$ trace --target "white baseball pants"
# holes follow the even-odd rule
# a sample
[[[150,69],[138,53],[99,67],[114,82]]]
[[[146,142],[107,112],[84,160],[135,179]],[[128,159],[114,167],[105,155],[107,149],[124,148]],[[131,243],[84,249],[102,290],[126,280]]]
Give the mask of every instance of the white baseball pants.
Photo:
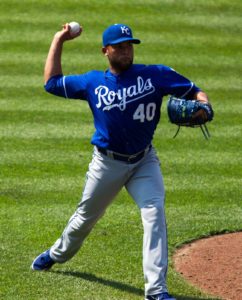
[[[166,276],[168,261],[166,223],[164,209],[164,201],[165,195],[162,175],[160,169],[160,165],[159,160],[153,147],[141,160],[134,164],[130,164],[109,158],[94,148],[93,158],[90,164],[84,189],[81,202],[79,204],[76,211],[70,219],[62,235],[51,248],[50,252],[51,258],[57,262],[62,263],[68,260],[75,255],[99,218],[104,214],[107,207],[122,188],[124,185],[140,209],[144,232],[143,239],[143,269],[145,280],[145,294],[154,294],[167,291],[166,284]]]

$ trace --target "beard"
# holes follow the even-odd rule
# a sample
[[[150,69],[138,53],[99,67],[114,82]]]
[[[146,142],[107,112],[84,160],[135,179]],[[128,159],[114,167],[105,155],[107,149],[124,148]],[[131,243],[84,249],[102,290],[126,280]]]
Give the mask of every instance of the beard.
[[[115,69],[120,71],[124,71],[128,69],[129,69],[129,68],[133,63],[133,58],[131,57],[126,56],[122,56],[117,59],[111,59],[109,58],[110,65]]]

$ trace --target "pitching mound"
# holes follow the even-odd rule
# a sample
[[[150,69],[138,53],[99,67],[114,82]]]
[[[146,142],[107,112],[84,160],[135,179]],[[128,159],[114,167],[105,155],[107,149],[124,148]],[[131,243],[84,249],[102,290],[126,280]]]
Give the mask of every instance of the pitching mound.
[[[175,254],[173,258],[175,268],[188,282],[209,294],[226,300],[235,299],[237,300],[242,299],[242,232],[220,235],[202,239],[188,244],[178,250]]]

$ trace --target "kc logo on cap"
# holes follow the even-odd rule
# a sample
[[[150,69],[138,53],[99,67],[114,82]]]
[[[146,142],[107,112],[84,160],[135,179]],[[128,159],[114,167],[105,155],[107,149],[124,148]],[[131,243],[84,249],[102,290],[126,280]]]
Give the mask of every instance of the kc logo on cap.
[[[129,28],[125,26],[122,26],[120,27],[123,35],[124,32],[125,34],[130,35],[131,33],[130,34],[130,29]]]
[[[107,28],[103,33],[103,46],[105,47],[109,45],[114,45],[123,42],[127,41],[131,41],[132,43],[139,44],[140,42],[140,40],[132,37],[132,31],[130,27],[124,24],[114,24]]]

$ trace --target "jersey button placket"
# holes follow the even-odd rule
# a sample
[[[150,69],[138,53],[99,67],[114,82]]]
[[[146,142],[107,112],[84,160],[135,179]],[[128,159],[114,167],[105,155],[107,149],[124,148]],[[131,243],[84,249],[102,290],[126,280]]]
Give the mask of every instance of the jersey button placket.
[[[116,78],[117,90],[121,90],[122,88],[120,75],[119,77],[119,74]],[[126,127],[123,127],[122,129],[122,133],[125,138],[126,141],[127,139],[127,132]],[[123,116],[125,114],[125,110],[120,110],[121,115]],[[129,146],[129,142],[127,140],[126,142],[126,146]],[[120,101],[120,99],[117,100]],[[125,126],[125,124],[122,125]]]
[[[121,90],[122,87],[120,83],[120,77],[121,76],[117,75],[116,80],[116,88],[117,86],[116,91]],[[118,95],[117,97],[117,101],[119,104],[121,100],[118,98]],[[124,111],[122,110],[120,110],[121,115],[125,114],[124,113]]]

